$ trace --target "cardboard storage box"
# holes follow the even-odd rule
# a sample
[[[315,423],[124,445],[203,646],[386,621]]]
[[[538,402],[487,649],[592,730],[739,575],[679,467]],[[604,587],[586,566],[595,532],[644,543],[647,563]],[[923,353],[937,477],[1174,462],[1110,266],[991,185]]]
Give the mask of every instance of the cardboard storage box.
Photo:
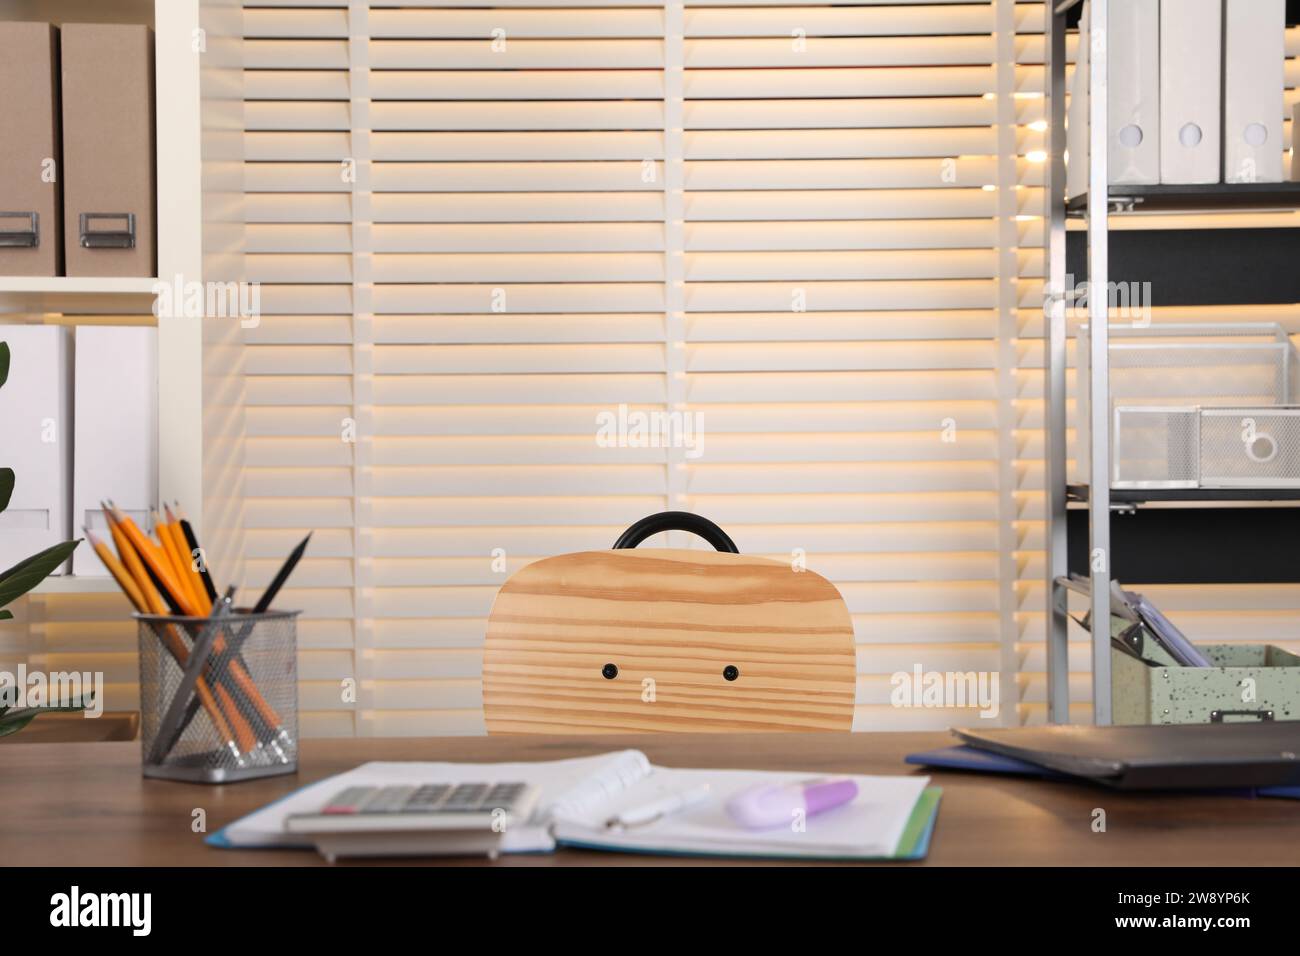
[[[153,33],[144,25],[67,23],[61,29],[62,108],[64,167],[64,215],[66,274],[70,276],[119,276],[150,277],[155,275],[155,169]]]
[[[57,30],[48,23],[22,22],[0,22],[0,138],[0,276],[55,276],[62,273],[62,219],[59,183],[60,167]]]

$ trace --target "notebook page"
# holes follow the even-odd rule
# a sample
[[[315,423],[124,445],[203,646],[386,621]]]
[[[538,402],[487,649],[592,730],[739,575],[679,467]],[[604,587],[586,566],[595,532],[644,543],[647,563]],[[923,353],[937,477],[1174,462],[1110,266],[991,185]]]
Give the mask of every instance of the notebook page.
[[[793,826],[758,831],[743,829],[732,822],[725,809],[725,802],[739,791],[758,784],[800,782],[818,775],[806,773],[747,771],[683,770],[655,767],[653,774],[630,790],[579,816],[560,816],[553,830],[558,841],[615,849],[620,848],[689,854],[757,855],[826,858],[883,858],[893,856],[911,813],[930,778],[922,776],[851,776],[859,785],[858,797],[844,806],[806,818],[802,832]],[[650,824],[619,831],[604,827],[605,821],[621,812],[707,782],[712,792],[707,800]]]
[[[539,801],[538,817],[546,821],[558,815],[584,817],[597,807],[615,798],[651,775],[653,768],[643,753],[632,749],[606,755],[607,762],[564,792],[557,794],[555,801]]]

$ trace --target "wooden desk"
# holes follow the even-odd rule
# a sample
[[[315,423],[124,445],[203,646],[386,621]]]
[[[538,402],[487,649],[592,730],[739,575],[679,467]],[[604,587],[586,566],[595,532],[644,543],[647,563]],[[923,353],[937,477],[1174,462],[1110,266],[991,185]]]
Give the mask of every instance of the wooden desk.
[[[313,851],[211,849],[191,829],[192,810],[203,807],[212,831],[301,786],[368,760],[508,761],[557,759],[631,747],[643,750],[655,764],[683,767],[722,767],[889,774],[916,772],[902,762],[903,755],[952,743],[945,733],[678,735],[575,737],[508,737],[306,740],[298,775],[222,786],[208,786],[142,779],[139,770],[139,743],[0,745],[0,763],[4,768],[4,821],[0,828],[0,859],[7,865],[320,865],[324,861]],[[1215,796],[1122,794],[1082,785],[948,772],[931,775],[945,789],[928,865],[1293,865],[1300,862],[1300,801]],[[663,865],[717,862],[564,850],[550,856],[505,856],[496,865]],[[1107,832],[1092,832],[1093,809],[1106,810]]]

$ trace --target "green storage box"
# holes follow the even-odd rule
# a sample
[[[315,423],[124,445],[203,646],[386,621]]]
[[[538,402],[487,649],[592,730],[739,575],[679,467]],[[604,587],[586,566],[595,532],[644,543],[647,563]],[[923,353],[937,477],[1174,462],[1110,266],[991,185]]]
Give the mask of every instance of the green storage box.
[[[1161,664],[1152,666],[1112,647],[1112,703],[1114,724],[1170,724],[1270,720],[1300,720],[1300,656],[1268,644],[1224,644],[1196,645],[1216,666],[1204,668],[1178,666],[1154,641],[1147,640],[1142,653]]]

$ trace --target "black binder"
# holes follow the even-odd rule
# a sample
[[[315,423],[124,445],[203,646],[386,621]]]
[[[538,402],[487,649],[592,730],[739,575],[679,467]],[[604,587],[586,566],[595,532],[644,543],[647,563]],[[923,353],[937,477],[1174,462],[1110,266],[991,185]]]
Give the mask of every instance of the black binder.
[[[1300,785],[1300,720],[1201,724],[1096,727],[1081,725],[953,730],[956,735],[971,746],[1119,789],[1204,789]]]

